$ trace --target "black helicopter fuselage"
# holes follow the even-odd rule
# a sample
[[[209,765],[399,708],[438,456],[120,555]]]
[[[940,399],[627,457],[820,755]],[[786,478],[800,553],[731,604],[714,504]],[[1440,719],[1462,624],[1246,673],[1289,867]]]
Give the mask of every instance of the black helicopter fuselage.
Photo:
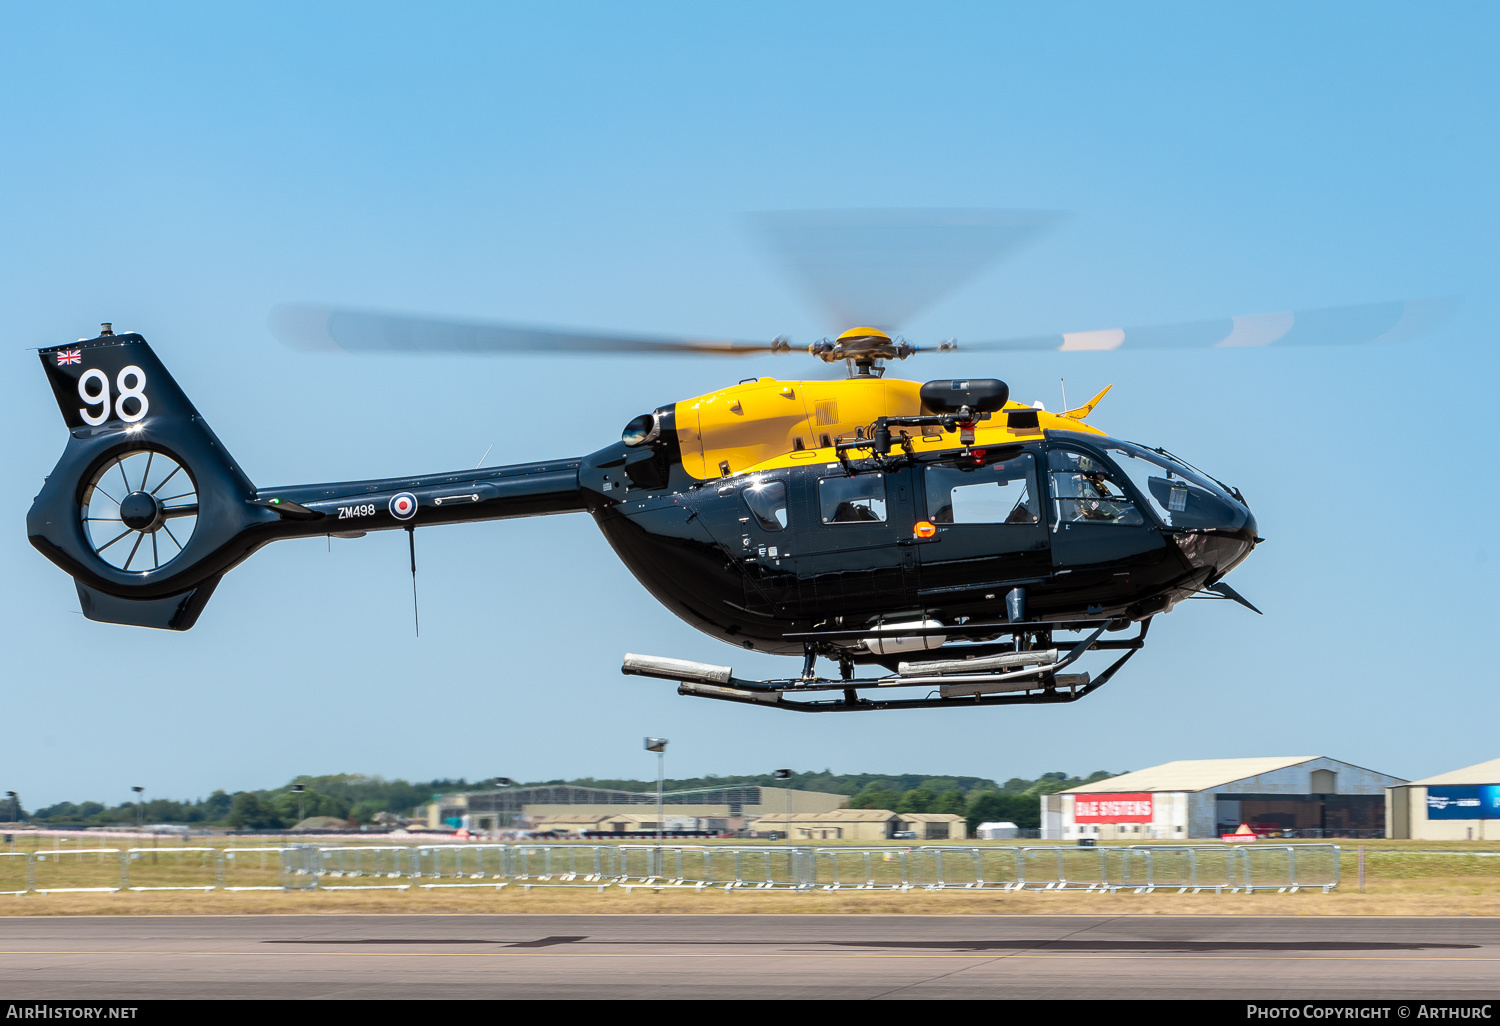
[[[1241,521],[1225,528],[1175,528],[1150,517],[1150,500],[1127,492],[1131,504],[1116,503],[1105,517],[1067,516],[1081,500],[1057,495],[1058,474],[1043,472],[1052,453],[1084,453],[1103,464],[1107,450],[1095,437],[1052,431],[1044,441],[988,449],[821,463],[701,483],[676,472],[655,488],[631,483],[631,467],[650,465],[644,454],[613,446],[582,460],[579,473],[585,505],[623,562],[659,601],[701,630],[744,649],[799,655],[807,638],[879,623],[1005,619],[1007,593],[1024,588],[1029,618],[1053,621],[1148,618],[1213,583],[1245,557],[1258,539],[1246,508]],[[965,522],[937,506],[934,482],[980,478],[998,464],[1021,465],[1038,514],[995,523]],[[824,495],[834,485],[883,495],[882,518],[838,518],[839,507]],[[764,517],[752,497],[780,485],[785,493],[784,517]],[[915,533],[918,524],[932,525],[930,538]]]

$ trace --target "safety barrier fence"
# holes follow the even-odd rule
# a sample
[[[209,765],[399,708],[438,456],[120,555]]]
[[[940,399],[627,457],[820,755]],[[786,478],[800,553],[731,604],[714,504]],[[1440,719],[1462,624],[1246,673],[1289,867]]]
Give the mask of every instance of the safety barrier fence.
[[[310,853],[318,850],[307,847],[264,846],[222,849],[219,867],[221,889],[232,892],[310,889],[317,884],[316,866],[310,860]]]
[[[1135,892],[1169,889],[1181,892],[1330,891],[1339,885],[1340,848],[1331,844],[1090,847],[1046,846],[815,847],[618,844],[467,843],[418,846],[317,846],[116,848],[0,853],[0,894],[138,891],[364,890],[546,888],[834,891],[845,890],[954,890]]]

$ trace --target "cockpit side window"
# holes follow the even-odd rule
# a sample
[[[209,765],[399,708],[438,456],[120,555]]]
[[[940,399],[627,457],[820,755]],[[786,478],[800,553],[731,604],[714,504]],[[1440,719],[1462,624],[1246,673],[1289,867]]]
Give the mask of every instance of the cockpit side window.
[[[853,477],[836,477],[824,478],[819,481],[819,497],[822,524],[886,522],[886,497],[884,476],[880,474],[866,474]]]
[[[1040,505],[1037,494],[1034,458],[1028,453],[1021,453],[1005,461],[980,466],[939,463],[928,466],[924,474],[928,513],[932,522],[939,524],[1036,524],[1040,522]]]
[[[1097,458],[1075,450],[1053,449],[1047,454],[1054,501],[1054,531],[1069,523],[1109,524],[1130,526],[1144,524],[1144,519],[1125,490],[1104,463]]]
[[[745,504],[753,515],[761,528],[767,531],[779,531],[787,527],[788,519],[787,488],[784,482],[778,480],[753,484],[743,490],[741,494]]]

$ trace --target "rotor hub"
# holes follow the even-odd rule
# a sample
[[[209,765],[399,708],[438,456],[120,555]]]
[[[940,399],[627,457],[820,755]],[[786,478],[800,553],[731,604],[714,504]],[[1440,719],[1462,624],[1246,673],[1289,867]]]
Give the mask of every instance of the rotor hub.
[[[873,327],[863,326],[847,330],[831,341],[825,339],[810,347],[811,354],[827,362],[850,361],[852,374],[867,375],[874,369],[877,376],[883,360],[904,359],[917,351],[901,337],[893,338],[885,332]]]
[[[156,497],[145,491],[133,491],[125,496],[120,503],[120,521],[127,527],[136,531],[151,531],[160,526],[161,521],[162,505]]]

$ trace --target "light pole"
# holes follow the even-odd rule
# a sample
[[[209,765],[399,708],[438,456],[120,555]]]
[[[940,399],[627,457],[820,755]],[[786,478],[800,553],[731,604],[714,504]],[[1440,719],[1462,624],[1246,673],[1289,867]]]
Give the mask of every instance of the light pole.
[[[506,809],[503,814],[497,806],[495,810],[495,831],[494,838],[498,839],[501,826],[501,816],[504,815],[506,820],[505,827],[509,827],[513,825],[510,821],[513,814],[509,807],[510,803],[510,796],[506,795]],[[516,786],[516,781],[506,776],[498,776],[493,780],[496,788]]]
[[[785,834],[787,841],[790,843],[791,791],[789,787],[784,788],[786,795],[786,801]],[[783,768],[775,770],[772,775],[776,780],[787,781],[792,777],[792,770]]]
[[[14,791],[6,791],[7,803],[9,807],[9,819],[15,822],[19,822],[19,802],[18,793]]]
[[[137,808],[137,826],[138,830],[143,828],[144,816],[143,800],[142,796],[145,789],[141,786],[132,786],[131,790],[135,793]]]
[[[656,807],[657,835],[657,844],[661,843],[664,826],[663,811],[664,754],[669,739],[646,737],[643,742],[646,751],[658,753],[658,782]]]
[[[291,787],[291,792],[297,796],[298,817],[297,821],[299,825],[305,817],[304,810],[304,798],[306,790],[305,785],[299,784],[293,784]]]

